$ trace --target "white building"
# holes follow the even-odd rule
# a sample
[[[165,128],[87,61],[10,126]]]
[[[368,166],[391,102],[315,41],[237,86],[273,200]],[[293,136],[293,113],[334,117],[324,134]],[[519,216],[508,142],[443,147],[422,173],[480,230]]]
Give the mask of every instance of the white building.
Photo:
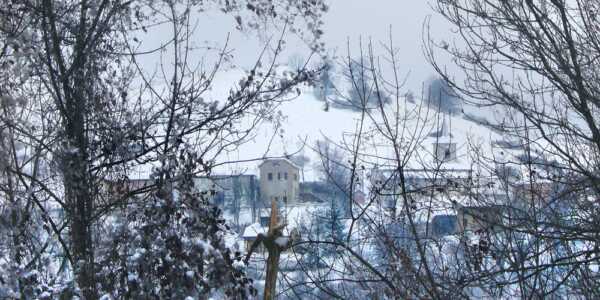
[[[296,205],[299,201],[299,167],[287,159],[266,159],[259,165],[260,183],[260,188],[261,198],[265,207],[269,207],[272,200],[276,201],[280,204],[279,207],[291,205]]]

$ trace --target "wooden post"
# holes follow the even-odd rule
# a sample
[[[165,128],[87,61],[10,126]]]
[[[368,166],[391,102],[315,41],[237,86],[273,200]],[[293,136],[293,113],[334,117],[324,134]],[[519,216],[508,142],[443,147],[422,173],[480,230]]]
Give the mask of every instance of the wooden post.
[[[264,245],[268,252],[267,267],[264,294],[264,300],[273,300],[276,292],[277,277],[279,266],[279,262],[280,254],[282,249],[277,244],[275,240],[282,235],[281,231],[283,227],[279,226],[278,221],[277,202],[273,198],[271,205],[270,222],[267,237],[264,241]]]
[[[268,254],[266,269],[266,275],[264,293],[264,300],[274,300],[276,293],[277,278],[279,267],[279,261],[281,252],[290,247],[292,244],[298,237],[294,235],[290,236],[285,243],[277,243],[277,239],[283,236],[283,229],[286,225],[285,223],[279,224],[279,218],[276,200],[272,200],[269,228],[267,235],[259,234],[247,254],[245,259],[245,263],[248,264],[252,254],[258,247],[262,243],[267,250]]]

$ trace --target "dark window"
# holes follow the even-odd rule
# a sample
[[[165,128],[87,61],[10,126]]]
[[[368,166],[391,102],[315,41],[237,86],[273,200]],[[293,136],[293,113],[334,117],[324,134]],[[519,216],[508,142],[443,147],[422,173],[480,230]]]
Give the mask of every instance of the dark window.
[[[288,180],[288,174],[286,171],[284,174],[284,180]]]
[[[456,147],[457,149],[456,143],[434,143],[434,153],[436,158],[441,161],[452,161],[456,159]]]
[[[279,171],[277,174],[278,180],[281,180],[281,174]]]
[[[451,153],[450,149],[446,149],[444,153],[444,159],[446,160],[451,159]]]
[[[283,199],[284,203],[287,203],[287,196],[283,196]]]
[[[261,217],[260,220],[260,225],[264,227],[269,225],[269,223],[270,217]]]
[[[273,180],[273,173],[268,173],[268,180],[271,181]]]

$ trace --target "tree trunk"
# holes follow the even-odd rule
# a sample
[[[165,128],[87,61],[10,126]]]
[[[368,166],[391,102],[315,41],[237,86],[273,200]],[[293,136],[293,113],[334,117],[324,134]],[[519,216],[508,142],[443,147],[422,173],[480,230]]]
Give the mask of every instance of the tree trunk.
[[[264,296],[264,300],[271,300],[275,298],[277,281],[278,269],[279,269],[280,249],[276,244],[267,246],[268,252],[267,266],[267,270],[265,284]]]
[[[272,200],[268,236],[263,242],[264,245],[268,252],[266,280],[265,279],[264,300],[270,300],[274,299],[276,293],[277,277],[278,273],[281,248],[276,242],[277,237],[282,236],[281,231],[280,224],[278,224],[278,212],[276,200]]]
[[[81,105],[74,105],[75,110],[67,128],[68,141],[70,145],[66,145],[66,149],[63,164],[63,168],[65,194],[65,198],[68,208],[67,212],[70,223],[70,231],[71,245],[76,279],[84,299],[96,299],[97,295],[95,286],[94,271],[94,259],[92,243],[91,221],[92,201],[90,191],[90,182],[87,170],[86,145],[83,130],[83,114]]]
[[[75,83],[90,80],[86,75],[85,66],[86,60],[82,59],[78,63],[72,84],[67,81],[65,86],[67,117],[65,121],[66,137],[63,165],[63,171],[66,202],[68,209],[68,216],[70,223],[70,234],[75,276],[84,299],[96,299],[97,295],[95,283],[94,259],[91,224],[93,205],[93,198],[91,192],[91,181],[88,169],[88,146],[86,134],[86,114],[87,92],[85,86],[77,88]]]

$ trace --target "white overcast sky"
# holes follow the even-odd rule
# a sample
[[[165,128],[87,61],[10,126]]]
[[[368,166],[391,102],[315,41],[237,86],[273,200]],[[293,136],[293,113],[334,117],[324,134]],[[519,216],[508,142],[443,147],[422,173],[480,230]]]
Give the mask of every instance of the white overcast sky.
[[[399,48],[401,70],[406,73],[410,72],[407,81],[407,88],[416,91],[420,90],[423,81],[434,75],[434,70],[425,59],[422,48],[423,42],[423,27],[426,19],[430,17],[430,29],[434,38],[439,39],[447,39],[449,31],[448,23],[435,13],[427,0],[331,0],[329,12],[325,15],[324,38],[327,48],[334,52],[338,56],[346,56],[348,46],[355,57],[358,53],[359,43],[362,39],[363,45],[371,39],[376,46],[375,51],[382,50],[379,46],[380,42],[387,43],[390,39],[390,32],[395,47]],[[300,49],[299,45],[293,49]],[[293,52],[298,50],[287,49]]]
[[[440,39],[447,35],[448,29],[447,23],[432,10],[427,0],[412,0],[408,1],[392,0],[338,0],[332,2],[330,11],[325,18],[325,40],[331,48],[338,48],[338,55],[345,55],[348,41],[349,41],[351,50],[356,48],[360,38],[364,41],[370,38],[376,43],[389,41],[390,35],[390,29],[395,47],[399,48],[401,68],[405,72],[410,72],[408,80],[408,88],[418,92],[422,82],[435,73],[423,56],[422,43],[423,26],[427,17],[431,17],[431,32]]]
[[[352,52],[357,53],[360,39],[365,43],[370,39],[376,44],[389,41],[391,31],[395,47],[399,48],[401,70],[406,74],[410,72],[407,83],[407,88],[416,92],[420,91],[422,83],[435,73],[424,57],[422,48],[423,40],[423,25],[427,17],[431,17],[431,31],[436,40],[447,39],[449,31],[448,23],[435,13],[429,5],[429,0],[413,0],[409,1],[393,0],[329,0],[330,8],[324,18],[324,40],[327,48],[338,56],[346,56],[348,41]],[[219,12],[203,12],[198,14],[195,38],[196,45],[203,46],[206,40],[212,46],[222,46],[228,34],[230,35],[229,47],[234,49],[234,63],[246,68],[253,64],[266,40],[264,36],[260,38],[253,33],[244,33],[234,29],[235,23],[233,16],[226,16]],[[156,28],[141,36],[144,42],[142,49],[146,50],[155,47],[170,36],[171,28]],[[299,54],[306,58],[309,52],[307,47],[292,36],[287,36],[288,42],[285,57],[281,57],[280,62],[286,62],[289,55]],[[152,69],[158,65],[157,55],[150,55],[142,58],[143,64]]]

